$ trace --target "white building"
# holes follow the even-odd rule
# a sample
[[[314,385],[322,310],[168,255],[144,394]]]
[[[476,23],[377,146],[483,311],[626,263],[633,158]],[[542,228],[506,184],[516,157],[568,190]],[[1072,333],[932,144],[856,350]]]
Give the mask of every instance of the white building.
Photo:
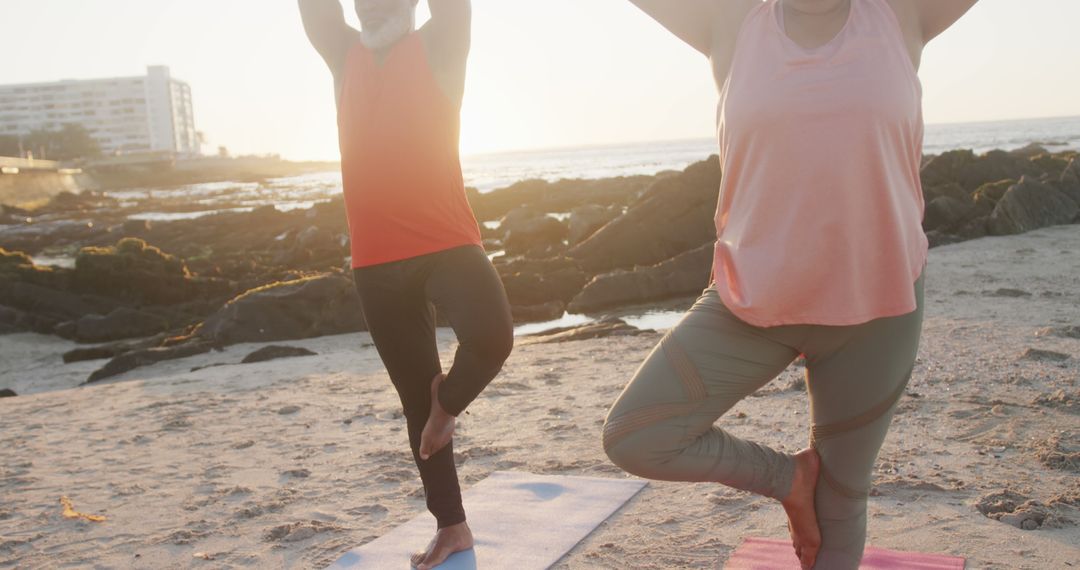
[[[189,85],[171,78],[167,66],[150,66],[146,76],[87,80],[66,80],[57,82],[15,85],[0,85],[0,135],[26,135],[35,130],[57,130],[67,123],[82,124],[98,142],[103,152],[109,154],[164,151],[185,155],[200,154],[199,140],[195,129]]]

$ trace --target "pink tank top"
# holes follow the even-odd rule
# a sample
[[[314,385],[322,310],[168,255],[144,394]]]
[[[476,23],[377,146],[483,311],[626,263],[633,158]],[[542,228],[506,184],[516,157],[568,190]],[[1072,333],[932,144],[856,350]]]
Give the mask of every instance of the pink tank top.
[[[914,284],[924,265],[929,245],[921,226],[924,207],[919,175],[923,134],[921,84],[907,50],[898,20],[886,0],[852,0],[847,22],[835,38],[819,48],[805,50],[785,35],[780,0],[770,0],[750,12],[740,29],[730,73],[721,91],[717,124],[723,177],[715,219],[718,238],[715,248],[714,277],[720,298],[737,317],[758,327],[791,324],[851,325],[915,310]]]

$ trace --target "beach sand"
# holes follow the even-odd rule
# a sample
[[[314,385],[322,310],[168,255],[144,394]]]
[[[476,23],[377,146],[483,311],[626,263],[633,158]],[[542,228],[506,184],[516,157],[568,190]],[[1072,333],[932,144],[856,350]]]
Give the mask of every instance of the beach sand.
[[[99,385],[77,387],[101,361],[62,365],[60,354],[76,345],[53,337],[21,333],[0,337],[0,388],[12,388],[21,395],[0,402],[0,568],[319,568],[424,511],[422,491],[408,448],[398,402],[366,332],[283,343],[308,348],[319,356],[236,364],[259,345],[249,344],[138,369]],[[1059,569],[1080,566],[1080,339],[1068,335],[1080,325],[1080,225],[1044,229],[1014,237],[981,239],[932,249],[926,281],[927,312],[918,363],[879,458],[869,509],[869,543],[879,547],[946,553],[969,558],[968,569]],[[651,334],[555,344],[519,343],[503,372],[460,420],[455,445],[464,487],[497,470],[521,470],[535,473],[625,477],[601,452],[600,430],[606,411],[660,335]],[[563,559],[556,568],[717,568],[746,536],[786,537],[785,517],[779,503],[718,485],[653,482]],[[809,424],[800,368],[792,367],[719,421],[733,432],[791,452],[806,446]],[[1042,527],[1026,531],[983,514],[975,506],[984,497],[1007,490],[1044,505],[1029,508]],[[107,517],[103,523],[63,518],[60,497],[69,496],[76,511]],[[451,331],[442,330],[438,339],[447,365],[455,344]]]

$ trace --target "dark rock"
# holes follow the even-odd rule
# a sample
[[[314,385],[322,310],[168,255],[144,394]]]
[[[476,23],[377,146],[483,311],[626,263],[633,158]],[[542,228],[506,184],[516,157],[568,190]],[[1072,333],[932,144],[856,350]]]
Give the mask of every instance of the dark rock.
[[[643,330],[632,326],[619,319],[612,319],[575,327],[565,327],[525,336],[523,341],[518,344],[536,344],[557,343],[617,336],[634,336],[655,333],[651,330]]]
[[[1047,181],[1058,181],[1069,164],[1069,160],[1061,157],[1048,154],[1043,154],[1030,159],[1031,164],[1035,166],[1041,173],[1040,179]]]
[[[468,197],[478,220],[497,220],[525,203],[536,213],[566,212],[586,204],[623,207],[633,201],[661,175],[653,176],[635,176],[590,180],[569,179],[552,182],[541,180],[527,180],[484,194],[469,192]]]
[[[620,208],[595,205],[585,205],[573,209],[570,214],[569,227],[567,238],[569,245],[573,246],[588,238],[599,229],[623,213]]]
[[[124,221],[121,227],[122,234],[126,237],[140,237],[146,235],[151,230],[152,226],[150,220],[134,220],[130,219]]]
[[[716,237],[713,219],[719,191],[721,175],[718,158],[714,155],[709,160],[693,164],[680,174],[659,179],[640,199],[633,203],[625,214],[609,223],[587,239],[570,250],[569,256],[580,261],[583,268],[595,272],[624,268],[653,265],[705,244],[714,242]]]
[[[931,230],[926,233],[929,248],[933,248],[963,241],[963,238],[956,235],[939,230]]]
[[[981,185],[972,195],[976,207],[979,212],[988,215],[992,212],[996,205],[1009,189],[1016,184],[1017,180],[1011,179],[1006,179]]]
[[[304,348],[273,345],[261,348],[247,355],[242,361],[242,363],[251,363],[262,362],[275,359],[292,357],[309,356],[318,355],[316,353]]]
[[[515,323],[541,322],[553,320],[560,318],[565,312],[566,304],[561,301],[555,300],[543,304],[511,307],[513,319]]]
[[[976,210],[974,203],[969,200],[963,201],[951,196],[941,196],[929,202],[926,206],[923,224],[924,230],[949,229],[966,221]]]
[[[163,347],[132,351],[113,358],[103,367],[93,372],[85,383],[92,383],[127,372],[136,368],[167,360],[184,358],[208,352],[214,348],[214,342],[192,342],[170,347]]]
[[[16,392],[10,389],[0,389],[0,398],[4,398],[17,397]]]
[[[54,318],[32,314],[15,308],[0,305],[0,334],[24,331],[42,334],[52,334],[59,321]]]
[[[197,327],[195,335],[224,345],[245,342],[267,342],[299,339],[367,330],[352,279],[332,273],[287,282],[275,283],[251,290],[230,301],[220,310]]]
[[[1019,179],[1022,175],[1037,176],[1042,172],[1027,159],[999,150],[991,151],[978,157],[970,150],[956,150],[943,153],[930,159],[921,171],[923,187],[930,188],[955,183],[970,191],[974,190],[987,183],[1007,179]]]
[[[505,231],[503,245],[507,254],[513,256],[527,254],[531,257],[548,257],[550,253],[565,249],[563,241],[567,234],[567,228],[565,224],[554,218],[543,214],[534,214],[527,208],[514,210],[503,218],[499,228]]]
[[[565,258],[553,258],[548,260],[516,259],[501,263],[496,266],[502,280],[511,305],[517,307],[522,306],[541,305],[554,301],[565,303],[578,294],[589,279],[588,275],[582,271],[575,261]]]
[[[162,332],[169,328],[169,322],[157,315],[125,307],[120,307],[105,315],[87,315],[75,321],[71,331],[69,332],[58,327],[57,332],[62,336],[81,342],[89,342],[94,343],[148,336]]]
[[[963,224],[958,228],[952,231],[952,234],[962,241],[967,240],[980,238],[989,235],[988,224],[989,216],[981,216],[970,220]]]
[[[1008,151],[1010,155],[1029,159],[1037,156],[1049,154],[1048,150],[1039,144],[1034,142],[1022,147]]]
[[[946,184],[924,189],[924,201],[928,204],[934,200],[943,197],[950,197],[962,202],[970,202],[972,199],[972,193],[954,182]]]
[[[1080,205],[1080,160],[1074,157],[1069,163],[1062,173],[1057,186],[1059,190],[1077,204]]]
[[[194,291],[189,282],[191,277],[183,261],[137,238],[124,238],[113,247],[93,247],[83,248],[76,257],[73,284],[76,290],[129,301],[156,304],[170,304],[186,301],[194,297]]]
[[[995,235],[1005,235],[1016,234],[1048,226],[1071,223],[1076,217],[1080,206],[1052,187],[1023,178],[1018,184],[1010,188],[997,204],[989,220],[989,230]]]
[[[613,307],[661,300],[699,293],[708,286],[713,257],[713,246],[708,244],[651,267],[636,268],[632,271],[620,270],[595,277],[569,305],[569,311],[575,313],[588,313]]]
[[[6,283],[0,282],[0,297],[8,305],[39,317],[46,317],[57,320],[75,320],[87,314],[105,314],[111,312],[117,305],[116,301],[95,296],[75,294],[30,283],[22,282]]]
[[[75,349],[65,352],[62,357],[64,363],[69,363],[110,358],[117,356],[122,353],[114,347],[108,346],[103,346],[99,347],[95,347]]]

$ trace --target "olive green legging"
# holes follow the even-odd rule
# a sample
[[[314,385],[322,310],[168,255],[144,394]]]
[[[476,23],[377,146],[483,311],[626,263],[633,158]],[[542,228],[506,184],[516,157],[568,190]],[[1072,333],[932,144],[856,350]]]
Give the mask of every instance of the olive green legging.
[[[867,499],[873,466],[892,419],[893,410],[909,380],[917,352],[923,313],[923,276],[914,282],[917,309],[910,313],[850,326],[790,325],[762,328],[741,321],[724,306],[714,288],[707,289],[683,318],[653,350],[610,410],[603,431],[603,447],[613,462],[630,473],[650,479],[718,483],[781,500],[790,492],[794,470],[794,456],[735,436],[713,424],[740,400],[767,384],[799,356],[805,355],[812,424],[810,443],[823,459],[814,499],[823,542],[814,568],[832,570],[858,568],[865,543]]]

